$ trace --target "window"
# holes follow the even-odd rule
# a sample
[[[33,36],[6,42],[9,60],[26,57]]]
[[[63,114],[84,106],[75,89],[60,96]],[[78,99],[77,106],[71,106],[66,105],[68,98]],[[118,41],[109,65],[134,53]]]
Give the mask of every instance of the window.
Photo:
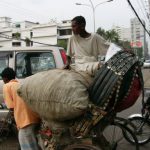
[[[21,34],[18,32],[14,33],[12,33],[12,38],[16,38],[17,39],[21,38]]]
[[[68,35],[72,35],[72,30],[70,29],[65,29],[58,31],[60,32],[60,36]]]
[[[30,41],[26,41],[26,46],[29,47],[30,45]]]
[[[30,46],[31,44],[31,40],[28,38],[25,39],[26,46]]]
[[[26,45],[27,47],[32,46],[33,46],[33,41],[26,41]]]
[[[30,38],[34,37],[33,36],[33,32],[31,30],[30,34]]]
[[[16,47],[21,46],[21,42],[13,42],[12,45],[14,47]]]
[[[21,27],[20,24],[16,24],[15,26],[16,28],[20,28]]]
[[[33,41],[31,41],[30,44],[30,46],[33,46]]]
[[[53,55],[51,52],[21,52],[16,55],[16,76],[19,78],[21,78],[29,76],[35,74],[35,73],[51,69],[56,68],[56,67]]]

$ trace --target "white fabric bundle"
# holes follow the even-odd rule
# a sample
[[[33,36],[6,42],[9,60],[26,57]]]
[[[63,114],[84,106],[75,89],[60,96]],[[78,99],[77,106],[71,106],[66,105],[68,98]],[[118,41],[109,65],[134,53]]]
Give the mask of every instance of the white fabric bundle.
[[[38,73],[25,79],[22,84],[18,90],[18,93],[33,110],[39,113],[39,114],[43,119],[50,120],[55,120],[62,121],[74,118],[80,115],[87,109],[89,102],[89,95],[87,89],[92,81],[92,79],[88,74],[84,73],[80,73],[72,70],[67,70],[56,69],[47,71],[44,72]]]

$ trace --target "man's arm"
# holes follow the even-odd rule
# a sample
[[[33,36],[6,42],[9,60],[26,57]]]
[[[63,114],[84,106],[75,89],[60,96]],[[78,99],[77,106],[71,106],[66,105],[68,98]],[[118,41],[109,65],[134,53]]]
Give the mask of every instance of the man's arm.
[[[66,65],[65,64],[64,69],[70,69],[71,59],[72,55],[73,57],[72,45],[71,47],[72,39],[71,41],[72,37],[70,37],[68,41],[67,47],[67,51],[66,54],[67,58]]]
[[[11,94],[6,85],[4,85],[3,90],[4,101],[7,107],[7,108],[12,109],[14,108],[14,106]]]

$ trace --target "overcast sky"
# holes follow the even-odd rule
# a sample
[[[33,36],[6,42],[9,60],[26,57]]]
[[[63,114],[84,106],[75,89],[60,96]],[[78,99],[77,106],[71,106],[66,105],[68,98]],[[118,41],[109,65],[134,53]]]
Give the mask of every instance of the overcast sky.
[[[78,15],[82,15],[86,18],[87,22],[87,30],[92,32],[93,30],[93,23],[92,10],[90,7],[86,6],[79,6],[75,5],[76,2],[90,5],[90,1],[88,0],[0,0],[0,16],[6,16],[11,17],[13,22],[26,20],[36,22],[44,23],[48,22],[52,19],[56,19],[59,23],[62,20],[66,20],[71,19],[76,16]],[[136,17],[135,16],[131,10],[127,2],[127,0],[115,0],[112,2],[108,2],[100,5],[95,9],[96,27],[96,28],[101,27],[107,30],[107,29],[111,29],[112,25],[117,25],[127,27],[131,26],[130,25],[130,18]],[[92,0],[94,6],[106,0]]]

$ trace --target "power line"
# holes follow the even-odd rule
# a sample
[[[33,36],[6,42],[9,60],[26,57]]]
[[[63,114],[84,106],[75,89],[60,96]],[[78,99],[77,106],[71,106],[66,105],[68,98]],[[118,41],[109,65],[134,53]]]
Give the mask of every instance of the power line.
[[[141,2],[145,10],[147,18],[148,18],[148,23],[150,18],[149,11],[149,5],[148,0],[141,0]]]
[[[140,3],[141,1],[137,0],[138,4],[140,8],[139,9],[140,9],[143,15],[143,17],[145,17],[145,22],[147,20],[147,16],[144,10],[142,9],[142,6],[141,3]],[[145,6],[144,9],[145,9]],[[144,4],[142,3],[142,4]],[[144,6],[144,5],[143,5]]]
[[[147,10],[148,12],[146,5],[146,1],[141,0],[141,2],[143,6],[144,10],[145,8],[146,13],[148,13]]]
[[[22,41],[26,42],[28,40],[26,39],[18,38],[14,38],[11,36],[1,33],[0,32],[0,37],[3,38],[13,40],[14,39],[20,41]],[[29,42],[33,42],[34,43],[43,45],[48,46],[54,46],[55,47],[59,45],[53,45],[40,42],[37,42],[29,39],[28,38]]]
[[[144,24],[139,16],[131,3],[130,0],[127,0],[133,11],[137,17],[144,29],[146,31],[150,38],[150,33],[146,28]]]

